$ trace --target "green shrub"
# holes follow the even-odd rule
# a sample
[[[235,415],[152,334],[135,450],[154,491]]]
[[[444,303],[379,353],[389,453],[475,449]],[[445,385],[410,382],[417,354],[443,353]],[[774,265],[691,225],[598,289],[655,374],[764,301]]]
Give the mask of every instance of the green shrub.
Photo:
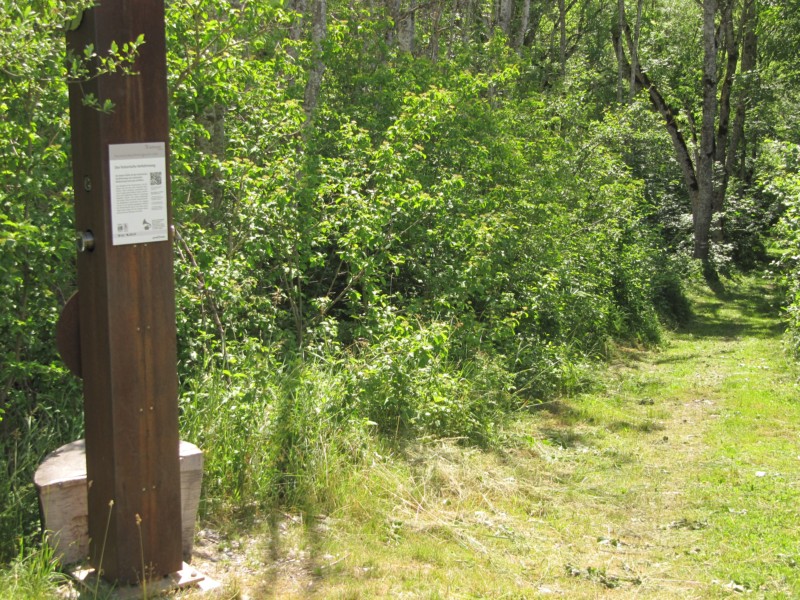
[[[790,348],[796,356],[800,356],[800,253],[798,249],[800,245],[800,173],[797,168],[797,160],[800,155],[800,145],[773,143],[765,154],[770,160],[770,168],[763,170],[763,177],[759,183],[763,193],[770,194],[783,209],[783,213],[777,226],[780,243],[779,249],[781,253],[778,262],[781,275],[781,283],[785,299],[785,308],[788,322],[787,339]]]

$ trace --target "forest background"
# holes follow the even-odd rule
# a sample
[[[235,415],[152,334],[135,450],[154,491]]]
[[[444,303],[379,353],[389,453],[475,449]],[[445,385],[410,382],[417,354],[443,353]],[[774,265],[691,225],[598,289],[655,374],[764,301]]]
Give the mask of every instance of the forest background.
[[[614,344],[655,345],[664,329],[690,317],[682,282],[701,274],[711,285],[740,271],[767,267],[784,292],[790,352],[800,347],[800,62],[800,4],[795,0],[429,0],[253,0],[167,0],[167,26],[182,437],[206,451],[203,515],[211,520],[285,507],[327,511],[337,501],[336,474],[366,463],[373,441],[435,436],[486,447],[501,443],[505,418],[582,384]],[[56,355],[54,335],[60,309],[76,287],[66,81],[120,68],[135,73],[136,40],[119,40],[116,48],[88,48],[82,57],[65,57],[64,26],[92,2],[81,0],[0,0],[0,296],[6,298],[0,317],[0,561],[4,565],[37,544],[40,525],[31,475],[47,452],[82,436],[82,389]],[[100,98],[85,98],[99,110],[114,110]]]

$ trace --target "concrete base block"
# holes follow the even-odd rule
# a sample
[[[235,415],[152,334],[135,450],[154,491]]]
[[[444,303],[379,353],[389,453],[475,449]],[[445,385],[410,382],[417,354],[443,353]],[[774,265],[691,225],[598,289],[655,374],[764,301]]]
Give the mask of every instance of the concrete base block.
[[[38,492],[44,529],[50,533],[48,541],[62,564],[71,564],[84,560],[88,555],[88,510],[85,451],[84,439],[63,446],[46,457],[34,475],[34,483]],[[193,444],[181,440],[180,453],[182,523],[182,544],[184,560],[189,561],[192,553],[194,530],[201,490],[203,462],[202,452]]]
[[[184,562],[182,570],[160,579],[148,581],[145,585],[119,586],[108,592],[107,583],[102,581],[98,582],[94,569],[79,569],[70,573],[78,589],[85,594],[91,594],[93,598],[95,590],[102,590],[101,597],[108,597],[117,600],[139,600],[143,598],[152,598],[191,588],[201,593],[209,592],[221,588],[221,583],[208,577]]]

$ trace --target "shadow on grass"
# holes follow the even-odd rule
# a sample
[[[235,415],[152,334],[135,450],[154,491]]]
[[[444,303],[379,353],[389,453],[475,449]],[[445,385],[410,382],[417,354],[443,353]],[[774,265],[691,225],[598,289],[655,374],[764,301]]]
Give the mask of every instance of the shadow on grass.
[[[693,316],[675,332],[680,336],[688,336],[696,339],[733,340],[748,337],[778,341],[784,331],[784,324],[779,320],[780,310],[775,291],[761,280],[742,278],[727,284],[727,289],[718,286],[713,289],[706,287],[692,294]],[[593,445],[591,437],[575,428],[586,425],[613,432],[634,431],[644,433],[655,433],[663,430],[665,426],[656,419],[625,418],[614,420],[599,414],[594,416],[581,410],[569,398],[561,398],[528,407],[530,413],[546,413],[555,420],[535,433],[549,443],[566,449]],[[705,357],[696,346],[683,352],[658,354],[636,349],[621,349],[615,359],[629,369],[636,369],[639,364],[663,365],[673,363],[691,363]],[[642,382],[628,378],[627,388],[640,395],[656,391],[666,383],[648,371]]]
[[[711,290],[714,295],[707,295],[694,301],[694,314],[687,323],[677,329],[678,333],[703,338],[716,338],[732,340],[747,336],[765,339],[781,337],[785,328],[784,324],[777,319],[780,312],[779,302],[770,286],[760,282],[741,281],[724,288],[716,286]]]
[[[552,445],[565,449],[572,449],[578,447],[584,447],[594,445],[587,436],[578,432],[571,428],[541,428],[538,432],[541,437]]]
[[[716,319],[703,316],[696,316],[690,324],[679,329],[678,333],[692,335],[699,338],[717,338],[729,340],[733,340],[748,336],[765,339],[778,338],[783,334],[785,327],[782,323],[773,323],[733,322],[729,319],[725,318]]]
[[[298,587],[302,597],[311,597],[324,578],[324,567],[320,561],[320,548],[323,536],[318,516],[310,513],[302,512],[292,516],[278,512],[269,514],[268,520],[269,538],[266,549],[270,567],[262,571],[260,580],[254,589],[257,598],[281,598],[287,593],[287,588]],[[299,524],[299,531],[289,532],[293,529],[298,529]]]
[[[637,423],[625,420],[619,420],[611,423],[606,427],[611,431],[615,432],[626,431],[635,431],[643,433],[648,433],[662,431],[666,428],[663,423],[650,419]]]
[[[532,413],[547,412],[556,417],[566,420],[570,419],[575,420],[576,412],[569,404],[562,399],[558,399],[556,400],[546,401],[529,405],[527,410]]]
[[[660,365],[678,363],[692,361],[700,357],[700,353],[687,353],[683,354],[679,354],[668,356],[660,357],[652,361],[655,365]]]

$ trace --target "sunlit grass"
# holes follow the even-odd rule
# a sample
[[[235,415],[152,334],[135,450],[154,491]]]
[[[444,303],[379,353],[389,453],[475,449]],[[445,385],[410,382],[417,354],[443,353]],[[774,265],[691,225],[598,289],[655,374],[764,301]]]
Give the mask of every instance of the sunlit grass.
[[[258,588],[265,597],[302,597],[310,589],[323,598],[507,598],[560,597],[714,598],[752,591],[762,597],[788,598],[800,595],[797,520],[800,443],[800,403],[795,402],[795,372],[782,353],[776,317],[752,306],[768,292],[744,280],[725,302],[700,289],[696,292],[697,315],[691,326],[669,337],[659,349],[650,352],[622,350],[593,392],[543,404],[539,410],[521,414],[500,433],[501,444],[491,451],[464,447],[453,441],[429,439],[399,444],[374,443],[365,454],[372,457],[342,481],[329,514],[313,526],[293,527],[291,547],[305,549],[303,566],[288,579],[277,562],[270,579]]]
[[[610,365],[583,394],[550,399],[535,407],[523,405],[495,434],[492,444],[480,446],[434,436],[378,435],[371,421],[342,413],[358,380],[340,364],[273,365],[270,371],[242,368],[247,377],[213,376],[190,384],[184,406],[184,427],[206,450],[206,523],[246,542],[215,598],[460,598],[531,598],[556,596],[572,598],[722,598],[749,592],[768,599],[800,596],[800,543],[796,525],[800,498],[800,407],[797,397],[797,371],[782,351],[776,313],[769,313],[768,290],[744,279],[722,300],[699,287],[694,293],[697,312],[691,325],[669,336],[654,350],[617,348]],[[57,568],[42,551],[24,552],[0,583],[21,598],[50,597],[60,580]]]
[[[57,598],[59,586],[63,585],[68,579],[60,572],[58,562],[54,559],[52,551],[46,544],[42,544],[39,548],[33,549],[20,548],[19,556],[10,564],[9,568],[0,572],[0,599],[7,600],[41,600],[49,598]]]

